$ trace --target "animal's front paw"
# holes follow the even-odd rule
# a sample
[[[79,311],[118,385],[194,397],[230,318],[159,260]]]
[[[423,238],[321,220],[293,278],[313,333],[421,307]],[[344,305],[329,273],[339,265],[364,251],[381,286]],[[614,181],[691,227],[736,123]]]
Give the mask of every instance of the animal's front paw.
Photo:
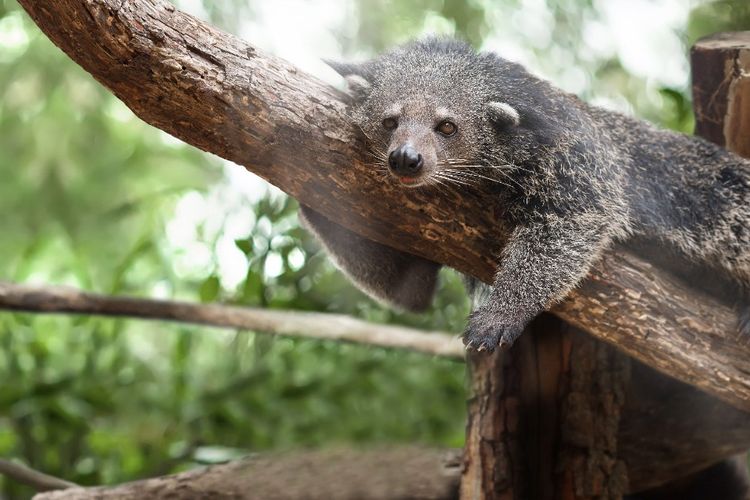
[[[498,348],[506,351],[520,335],[525,327],[521,325],[510,326],[504,322],[498,314],[489,310],[479,309],[470,314],[467,327],[463,335],[463,341],[467,350],[486,351],[491,352]]]

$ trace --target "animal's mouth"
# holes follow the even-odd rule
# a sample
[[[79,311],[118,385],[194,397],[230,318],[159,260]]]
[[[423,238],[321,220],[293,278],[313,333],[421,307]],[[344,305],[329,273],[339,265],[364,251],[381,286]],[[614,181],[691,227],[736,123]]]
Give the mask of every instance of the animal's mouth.
[[[412,177],[408,176],[397,176],[398,181],[402,184],[409,187],[415,187],[421,185],[423,182],[423,176]]]

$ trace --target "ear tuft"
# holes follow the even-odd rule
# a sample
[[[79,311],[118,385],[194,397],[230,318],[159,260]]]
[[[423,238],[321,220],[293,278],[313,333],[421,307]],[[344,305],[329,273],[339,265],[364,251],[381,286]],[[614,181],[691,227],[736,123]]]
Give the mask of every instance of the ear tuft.
[[[358,74],[362,75],[362,71],[360,65],[355,63],[348,63],[330,60],[328,59],[323,59],[323,62],[343,77],[350,75]]]
[[[371,85],[370,82],[360,75],[353,74],[345,77],[349,94],[356,99],[362,99],[368,96],[371,89]]]
[[[371,83],[369,82],[365,64],[359,63],[345,63],[323,59],[322,60],[346,80],[348,93],[356,100],[364,99],[369,93],[371,89]]]
[[[492,121],[499,125],[507,125],[516,126],[520,125],[521,119],[519,112],[509,104],[495,101],[487,104],[489,114]]]

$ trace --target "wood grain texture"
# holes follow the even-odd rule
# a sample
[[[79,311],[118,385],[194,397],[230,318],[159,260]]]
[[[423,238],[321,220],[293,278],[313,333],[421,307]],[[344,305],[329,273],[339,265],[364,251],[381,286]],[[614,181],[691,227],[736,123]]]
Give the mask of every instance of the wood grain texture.
[[[337,222],[372,239],[448,265],[488,282],[495,272],[492,256],[498,254],[506,231],[495,200],[480,193],[458,192],[437,196],[406,190],[372,175],[364,145],[346,115],[345,96],[287,63],[176,10],[164,0],[19,0],[22,5],[48,37],[147,122],[195,146],[237,162]],[[705,390],[740,408],[750,409],[750,347],[736,340],[736,313],[712,299],[675,284],[656,269],[621,249],[611,250],[585,285],[553,312],[568,321],[662,371]]]
[[[696,134],[706,138],[746,157],[750,156],[750,90],[750,31],[742,32],[716,34],[700,40],[693,47],[691,53],[694,104],[696,116]]]
[[[693,387],[661,374],[641,363],[633,361],[617,438],[618,450],[617,455],[625,462],[630,485],[629,492],[639,492],[660,486],[704,469],[734,454],[745,453],[750,446],[750,414],[739,410]]]
[[[495,499],[518,500],[588,499],[619,500],[629,487],[625,461],[618,451],[619,431],[629,380],[630,359],[610,346],[596,340],[550,315],[544,314],[534,320],[524,334],[509,352],[482,356],[472,353],[468,356],[472,387],[464,455],[464,468],[460,490],[462,500],[484,500]],[[650,428],[639,428],[640,432],[650,435]],[[643,414],[640,425],[649,419]],[[660,459],[669,460],[664,453]]]

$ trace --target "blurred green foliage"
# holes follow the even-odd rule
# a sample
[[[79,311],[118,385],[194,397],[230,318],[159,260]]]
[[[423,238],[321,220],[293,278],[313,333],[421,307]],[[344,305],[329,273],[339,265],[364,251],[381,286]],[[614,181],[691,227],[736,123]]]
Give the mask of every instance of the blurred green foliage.
[[[720,31],[744,31],[750,29],[750,3],[745,0],[714,0],[698,6],[691,11],[690,17],[687,29],[688,43],[692,44],[700,38]]]
[[[468,307],[456,275],[446,270],[438,298],[429,315],[396,314],[372,302],[345,281],[297,224],[294,200],[260,187],[260,195],[221,203],[225,210],[186,221],[182,210],[226,196],[228,166],[146,125],[47,41],[13,0],[0,1],[0,279],[72,285],[94,291],[351,314],[373,321],[460,332]],[[110,483],[165,473],[261,450],[349,443],[418,442],[456,447],[463,444],[465,388],[463,364],[404,352],[154,322],[0,313],[0,456],[16,458],[34,467],[82,484]],[[580,67],[591,75],[581,92],[584,97],[621,95],[637,113],[672,128],[689,131],[693,123],[687,88],[656,87],[628,73],[615,55],[591,56],[578,28],[581,20],[597,16],[597,2],[571,0],[545,0],[550,43],[542,44],[519,32],[520,44],[531,47],[537,64],[552,77]],[[500,13],[510,18],[525,3],[520,0],[431,1],[363,0],[342,6],[344,14],[338,36],[345,54],[370,54],[425,32],[455,33],[480,46],[505,26],[496,24]],[[685,41],[720,29],[750,27],[750,13],[744,0],[698,4],[684,29]],[[240,18],[255,15],[258,2],[199,2],[209,20],[231,31],[240,31]],[[0,496],[24,499],[31,491],[0,478]],[[228,283],[224,256],[233,255],[243,273]],[[232,229],[230,214],[238,214],[243,230]]]

